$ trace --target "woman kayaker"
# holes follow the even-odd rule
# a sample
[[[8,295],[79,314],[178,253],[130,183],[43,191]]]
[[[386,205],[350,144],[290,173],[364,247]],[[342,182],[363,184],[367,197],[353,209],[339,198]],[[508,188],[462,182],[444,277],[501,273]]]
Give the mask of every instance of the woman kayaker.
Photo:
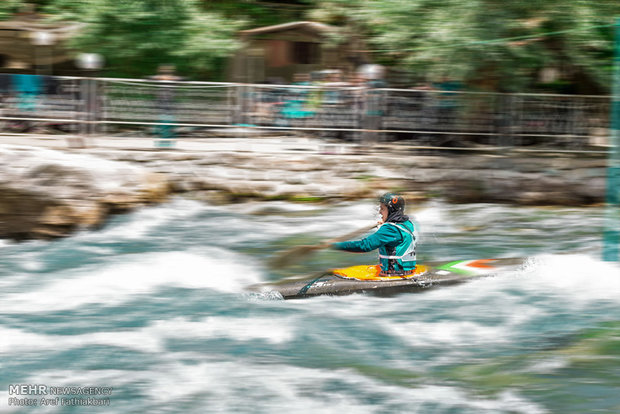
[[[367,252],[378,249],[382,275],[391,276],[406,276],[415,272],[416,264],[416,245],[418,237],[418,232],[414,225],[404,213],[405,202],[402,196],[394,193],[387,193],[379,198],[380,206],[380,212],[383,224],[376,232],[361,240],[333,243],[330,248],[354,252]]]

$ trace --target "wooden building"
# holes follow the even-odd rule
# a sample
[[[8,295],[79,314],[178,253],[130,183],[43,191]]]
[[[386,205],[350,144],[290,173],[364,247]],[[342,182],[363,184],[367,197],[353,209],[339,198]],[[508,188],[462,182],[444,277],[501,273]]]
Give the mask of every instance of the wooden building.
[[[360,51],[362,42],[355,36],[347,36],[347,42],[337,44],[332,40],[331,35],[339,34],[340,28],[320,23],[307,21],[299,21],[241,31],[239,35],[243,46],[232,59],[228,76],[229,80],[236,82],[253,83],[259,83],[267,81],[284,82],[290,82],[296,73],[309,73],[326,69],[338,69],[345,73],[351,72],[360,64],[366,60]]]
[[[13,72],[52,75],[53,74],[71,74],[75,69],[72,55],[66,44],[68,39],[77,33],[82,25],[75,23],[60,22],[50,23],[45,21],[43,16],[33,12],[27,12],[16,14],[12,20],[0,21],[0,72],[9,73]]]

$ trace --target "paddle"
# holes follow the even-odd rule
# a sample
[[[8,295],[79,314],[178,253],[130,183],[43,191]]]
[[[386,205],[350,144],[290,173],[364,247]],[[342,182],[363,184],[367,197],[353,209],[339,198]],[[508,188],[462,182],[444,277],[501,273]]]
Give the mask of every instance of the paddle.
[[[324,242],[319,244],[311,245],[300,245],[287,250],[270,259],[269,263],[272,268],[280,268],[288,266],[299,261],[318,250],[328,248],[333,243],[344,241],[358,237],[370,231],[383,222],[379,222],[370,226],[359,229],[347,234]]]

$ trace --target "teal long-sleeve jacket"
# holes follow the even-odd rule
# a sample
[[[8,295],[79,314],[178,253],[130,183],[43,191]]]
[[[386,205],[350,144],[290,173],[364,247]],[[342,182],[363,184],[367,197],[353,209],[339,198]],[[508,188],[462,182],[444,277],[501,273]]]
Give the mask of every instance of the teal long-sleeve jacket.
[[[332,244],[332,249],[343,250],[353,252],[368,252],[377,249],[379,250],[381,268],[384,273],[390,274],[409,273],[416,269],[416,252],[417,232],[414,225],[410,220],[403,223],[385,223],[374,233],[361,240],[340,242]]]

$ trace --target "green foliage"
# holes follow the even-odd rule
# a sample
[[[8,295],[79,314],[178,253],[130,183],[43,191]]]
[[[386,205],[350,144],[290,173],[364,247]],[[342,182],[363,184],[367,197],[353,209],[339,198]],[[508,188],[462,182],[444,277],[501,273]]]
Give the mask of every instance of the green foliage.
[[[281,1],[273,0],[261,1],[251,0],[241,1],[219,0],[201,0],[204,9],[218,12],[230,18],[242,18],[246,23],[245,28],[253,28],[290,22],[304,19],[304,15],[315,1],[313,0]]]
[[[51,16],[51,20],[84,21],[96,2],[96,0],[50,0],[44,4],[39,5],[39,8]]]
[[[0,21],[9,19],[13,14],[18,11],[23,4],[23,0],[2,0],[0,3]]]
[[[137,77],[153,75],[160,64],[174,64],[179,74],[195,78],[210,75],[221,66],[222,59],[234,52],[238,45],[233,36],[242,22],[224,18],[216,14],[202,11],[196,0],[55,0],[46,7],[46,11],[56,18],[81,22],[86,25],[79,35],[73,39],[71,46],[80,51],[100,54],[105,57],[106,66],[104,70],[107,75]]]
[[[385,0],[381,1],[363,0],[325,0],[310,15],[327,23],[347,25],[365,34],[374,60],[420,74],[424,80],[437,80],[445,76],[484,88],[512,91],[524,90],[535,86],[540,69],[547,67],[555,68],[574,81],[579,80],[593,89],[608,90],[610,82],[610,67],[613,45],[613,19],[620,14],[620,3],[611,1],[563,0],[532,0],[525,2],[508,2],[497,0]]]
[[[83,32],[71,44],[77,51],[101,53],[106,59],[105,74],[122,76],[147,76],[153,74],[160,63],[176,64],[179,74],[192,78],[211,79],[222,71],[226,59],[240,46],[235,39],[236,30],[310,18],[347,28],[329,40],[338,43],[346,42],[349,34],[362,35],[368,47],[370,60],[413,73],[419,81],[438,81],[445,77],[464,82],[470,87],[506,91],[525,91],[542,87],[561,92],[609,92],[613,46],[613,18],[620,15],[620,2],[608,0],[537,0],[508,2],[501,0],[294,0],[287,1],[268,0],[31,0],[52,18],[86,23]],[[26,0],[0,0],[0,19],[10,17]],[[538,79],[543,68],[554,68],[562,77],[542,85]]]

